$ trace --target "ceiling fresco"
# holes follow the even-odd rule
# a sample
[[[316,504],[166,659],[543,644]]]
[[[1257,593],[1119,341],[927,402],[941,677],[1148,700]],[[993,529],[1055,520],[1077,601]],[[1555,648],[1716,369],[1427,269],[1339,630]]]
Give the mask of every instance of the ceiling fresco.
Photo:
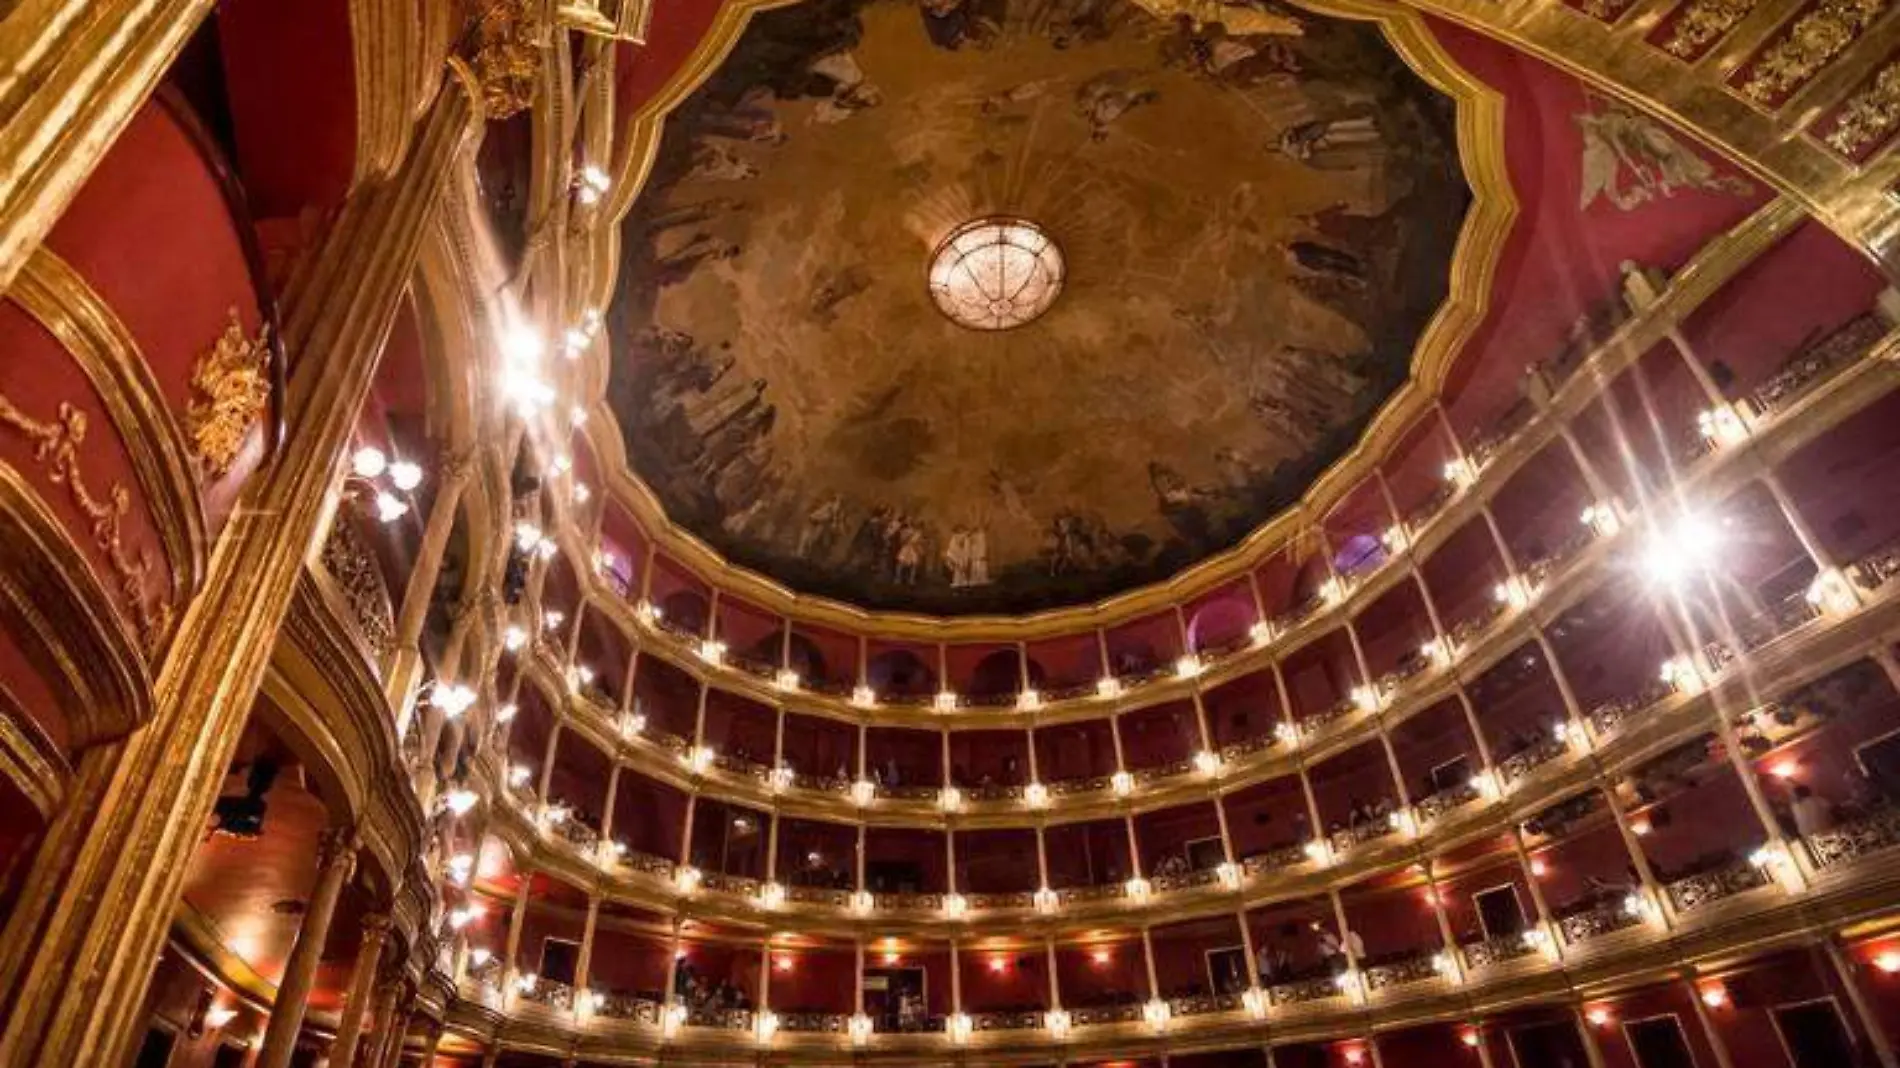
[[[1453,104],[1407,69],[1374,26],[1263,3],[1201,28],[1158,18],[1127,0],[812,0],[757,14],[721,67],[669,117],[653,172],[623,224],[620,281],[609,319],[615,358],[610,394],[633,469],[671,517],[729,559],[801,590],[869,607],[950,614],[1033,610],[1088,601],[1164,577],[1235,542],[1287,504],[1348,446],[1407,374],[1413,346],[1446,295],[1454,245],[1471,198],[1456,155]],[[950,320],[933,299],[928,270],[941,241],[990,214],[1029,220],[1060,249],[1061,291],[1033,320],[1007,330],[973,329]]]

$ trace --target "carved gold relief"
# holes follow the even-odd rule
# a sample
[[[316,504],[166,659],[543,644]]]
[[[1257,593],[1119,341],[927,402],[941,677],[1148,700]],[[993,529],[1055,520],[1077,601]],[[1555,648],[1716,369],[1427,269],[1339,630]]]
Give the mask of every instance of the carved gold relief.
[[[1581,12],[1601,21],[1613,23],[1620,19],[1633,4],[1635,0],[1576,0],[1575,7]]]
[[[471,62],[483,93],[486,116],[490,119],[506,119],[532,106],[538,88],[547,33],[545,5],[537,0],[488,0],[475,19]]]
[[[147,552],[132,553],[123,543],[122,523],[130,508],[131,495],[122,483],[112,483],[102,500],[87,484],[78,463],[78,449],[88,434],[87,414],[70,403],[60,402],[54,421],[36,421],[0,394],[0,426],[9,427],[34,444],[34,458],[45,467],[49,482],[66,485],[74,503],[87,518],[94,544],[106,557],[125,601],[133,613],[138,631],[148,650],[154,649],[171,627],[172,609],[163,599],[151,596],[147,588],[153,565]]]
[[[268,404],[271,390],[268,348],[268,326],[262,328],[255,339],[247,338],[235,308],[230,308],[225,329],[212,348],[197,359],[190,382],[194,397],[186,411],[186,427],[191,450],[204,475],[215,479],[228,473],[252,428],[260,421]]]
[[[1672,22],[1669,34],[1663,45],[1664,50],[1677,57],[1687,59],[1697,58],[1711,45],[1725,35],[1755,8],[1758,0],[1691,0]]]
[[[1754,61],[1740,89],[1750,100],[1765,106],[1777,106],[1849,46],[1889,5],[1889,0],[1823,0],[1816,8],[1799,18],[1792,27]]]
[[[1857,93],[1844,104],[1824,139],[1830,147],[1845,156],[1856,158],[1889,137],[1900,124],[1900,60],[1884,66],[1871,85]]]

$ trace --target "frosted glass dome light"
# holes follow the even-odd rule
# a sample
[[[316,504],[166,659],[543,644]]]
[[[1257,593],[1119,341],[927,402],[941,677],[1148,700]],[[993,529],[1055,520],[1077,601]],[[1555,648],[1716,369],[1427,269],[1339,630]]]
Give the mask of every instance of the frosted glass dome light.
[[[999,331],[1026,325],[1047,311],[1063,288],[1065,265],[1060,249],[1039,226],[1022,218],[994,216],[974,220],[957,228],[935,249],[929,272],[929,290],[940,311],[959,325],[978,330]]]

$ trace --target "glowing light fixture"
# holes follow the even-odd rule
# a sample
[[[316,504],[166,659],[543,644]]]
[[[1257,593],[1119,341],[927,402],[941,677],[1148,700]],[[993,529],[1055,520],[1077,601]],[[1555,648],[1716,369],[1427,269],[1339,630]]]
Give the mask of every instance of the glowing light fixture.
[[[444,802],[446,809],[456,816],[462,816],[472,809],[480,798],[474,791],[466,789],[451,790],[445,797]]]
[[[1193,762],[1196,769],[1201,775],[1211,777],[1217,775],[1222,769],[1222,761],[1219,755],[1207,750],[1201,750],[1194,755]]]
[[[1111,789],[1118,796],[1125,797],[1132,793],[1134,786],[1133,775],[1125,770],[1118,770],[1110,776]]]
[[[945,713],[954,712],[958,707],[958,697],[955,691],[939,691],[934,698],[933,704],[936,711]]]
[[[391,482],[399,491],[409,492],[418,488],[423,480],[423,469],[413,461],[399,460],[389,464],[388,471]]]
[[[384,524],[395,522],[409,513],[409,505],[388,491],[378,491],[374,498],[377,519]]]
[[[994,216],[971,221],[954,230],[934,251],[928,275],[929,290],[939,310],[955,323],[974,330],[999,331],[1026,325],[1046,312],[1061,291],[1066,273],[1061,251],[1036,224],[1020,218]]]
[[[1066,1010],[1054,1009],[1045,1014],[1045,1024],[1050,1033],[1052,1038],[1059,1040],[1064,1039],[1069,1035],[1072,1025],[1072,1018]]]
[[[1096,686],[1096,694],[1099,698],[1108,699],[1113,699],[1120,696],[1122,692],[1122,687],[1119,679],[1111,676],[1099,679]]]
[[[1036,690],[1032,688],[1020,691],[1017,696],[1017,708],[1021,711],[1031,712],[1040,710],[1043,704],[1041,694]]]
[[[1184,679],[1191,679],[1201,674],[1204,669],[1203,663],[1197,654],[1189,653],[1182,656],[1176,661],[1175,670],[1177,677]]]
[[[1716,564],[1727,539],[1721,525],[1693,512],[1685,512],[1665,528],[1655,532],[1646,544],[1641,560],[1642,570],[1651,581],[1660,585],[1673,586],[1696,574],[1706,571]]]
[[[355,475],[367,479],[374,479],[383,474],[388,465],[388,458],[382,450],[373,446],[363,446],[352,455],[352,470]]]

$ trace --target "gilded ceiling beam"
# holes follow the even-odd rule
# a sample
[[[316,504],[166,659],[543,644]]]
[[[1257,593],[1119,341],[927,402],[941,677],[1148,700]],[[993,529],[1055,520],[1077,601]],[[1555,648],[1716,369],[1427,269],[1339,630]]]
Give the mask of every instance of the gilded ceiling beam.
[[[5,290],[131,118],[143,104],[213,4],[213,0],[19,0],[0,22],[0,54],[9,60],[0,70],[0,292]]]
[[[1890,275],[1900,276],[1900,206],[1888,194],[1900,177],[1900,159],[1886,144],[1900,125],[1900,72],[1884,74],[1900,42],[1900,21],[1885,0],[1867,3],[1827,0],[1811,8],[1765,0],[1576,0],[1575,6],[1556,0],[1400,0],[1417,10],[1467,26],[1577,75],[1586,82],[1686,129],[1790,195],[1843,237],[1878,260]]]

